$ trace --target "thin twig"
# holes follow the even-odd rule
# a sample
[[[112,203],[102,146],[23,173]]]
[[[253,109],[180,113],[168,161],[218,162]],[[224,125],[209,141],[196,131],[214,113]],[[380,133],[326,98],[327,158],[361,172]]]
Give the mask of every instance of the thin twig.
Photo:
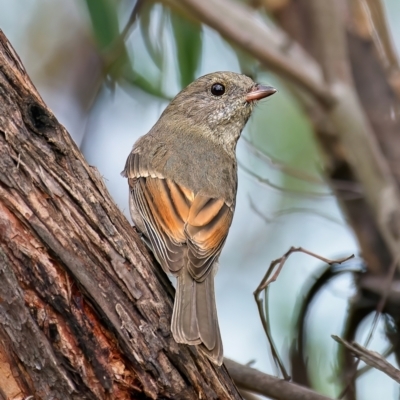
[[[369,365],[366,365],[361,368],[357,370],[356,374],[356,378],[358,378],[364,374],[372,369],[373,367]],[[382,357],[386,359],[388,357],[394,352],[394,348],[391,344],[382,354]]]
[[[388,25],[383,4],[381,0],[361,0],[361,2],[364,6],[368,14],[373,29],[372,36],[374,43],[378,50],[378,54],[383,57],[382,62],[383,66],[388,70],[399,70],[399,60],[392,39]]]
[[[265,296],[265,308],[268,309],[268,290],[270,284],[276,281],[285,263],[292,253],[301,252],[324,262],[330,265],[335,264],[340,264],[354,257],[354,255],[347,257],[335,260],[328,259],[305,249],[300,247],[291,247],[283,256],[272,261],[265,275],[254,293],[255,299],[262,324],[270,345],[273,358],[278,365],[285,380],[289,380],[291,379],[285,368],[277,350],[270,331],[269,316],[268,310],[264,313],[264,303],[260,296],[261,292],[265,291],[264,298]]]
[[[120,40],[125,41],[128,37],[140,11],[144,3],[144,0],[136,0],[136,2],[133,8],[129,18],[120,36]]]
[[[327,187],[327,183],[321,178],[295,168],[285,163],[255,146],[249,139],[243,136],[242,139],[248,148],[256,157],[265,162],[273,168],[282,172],[294,178],[318,185]],[[333,188],[337,191],[355,193],[357,199],[364,195],[362,189],[358,183],[334,179],[330,183]]]
[[[129,18],[125,26],[120,35],[116,38],[114,42],[109,48],[105,50],[102,56],[104,64],[104,70],[107,71],[121,55],[125,49],[125,42],[129,35],[137,19],[139,13],[143,4],[144,0],[137,0],[133,8]]]
[[[250,209],[263,220],[267,224],[275,222],[278,218],[293,214],[308,214],[323,218],[329,221],[344,227],[344,222],[327,214],[317,211],[314,209],[303,207],[294,207],[286,209],[279,210],[273,213],[271,218],[267,217],[255,204],[250,196],[248,196],[249,199]]]
[[[334,340],[343,345],[353,353],[357,357],[364,362],[372,367],[377,369],[383,372],[397,382],[400,383],[400,371],[391,364],[386,360],[378,353],[367,349],[359,344],[355,342],[351,344],[346,341],[335,335],[330,335]]]
[[[273,156],[260,149],[253,144],[249,139],[242,135],[242,140],[246,145],[251,152],[259,159],[265,161],[269,165],[275,169],[287,174],[288,175],[295,178],[315,184],[326,186],[327,185],[325,181],[319,177],[300,170],[284,163]]]
[[[241,389],[246,390],[278,400],[332,400],[332,399],[317,393],[309,389],[293,383],[285,381],[273,376],[261,372],[255,369],[238,363],[232,360],[225,358],[224,363],[236,385]]]
[[[383,286],[383,292],[379,302],[377,306],[373,321],[369,332],[366,340],[364,344],[365,348],[368,347],[376,329],[381,315],[385,306],[390,292],[390,288],[392,284],[396,270],[399,260],[397,257],[392,263],[388,272],[387,276],[386,281]],[[344,397],[351,386],[355,378],[359,376],[359,372],[357,369],[360,359],[354,364],[354,371],[349,378],[347,384],[338,397],[340,399]]]
[[[306,191],[302,191],[289,189],[272,183],[269,179],[262,177],[247,167],[241,162],[238,159],[238,166],[245,172],[250,176],[256,179],[256,181],[271,188],[279,191],[285,193],[298,196],[305,197],[309,197],[324,198],[331,197],[334,195],[331,193],[316,192]]]
[[[380,317],[386,304],[390,292],[390,288],[392,284],[394,277],[397,265],[399,260],[397,259],[392,262],[392,263],[388,272],[386,281],[384,285],[384,291],[378,304],[376,310],[373,323],[371,329],[364,345],[366,348],[369,345],[377,326]]]
[[[384,6],[381,0],[360,0],[361,3],[371,26],[371,38],[377,50],[378,55],[388,77],[388,82],[399,98],[400,95],[400,65],[398,56],[393,42],[385,13]]]

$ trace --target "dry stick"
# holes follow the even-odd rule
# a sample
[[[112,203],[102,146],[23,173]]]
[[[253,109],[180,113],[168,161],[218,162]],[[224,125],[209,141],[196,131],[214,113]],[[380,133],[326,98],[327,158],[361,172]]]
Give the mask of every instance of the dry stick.
[[[278,400],[332,400],[331,398],[324,396],[304,387],[261,372],[248,366],[242,365],[232,360],[224,358],[224,364],[228,369],[229,373],[236,384],[241,390],[246,390]]]
[[[356,371],[356,378],[358,378],[373,368],[373,367],[367,364],[367,365],[364,366]],[[382,357],[385,359],[391,355],[394,351],[394,347],[391,345],[382,353]]]
[[[259,297],[261,292],[265,290],[265,298],[266,308],[268,305],[268,289],[270,284],[276,281],[285,263],[291,254],[297,252],[301,252],[324,262],[330,265],[335,264],[340,264],[354,257],[354,255],[347,257],[335,260],[328,259],[300,247],[291,247],[283,256],[272,261],[265,275],[254,293],[255,300],[257,304],[258,310],[263,327],[271,347],[271,351],[274,359],[277,363],[285,380],[290,380],[291,378],[287,372],[279,355],[272,337],[269,326],[269,315],[268,310],[264,315],[264,301]]]
[[[364,345],[366,349],[372,339],[372,338],[377,326],[380,317],[387,301],[388,295],[389,297],[390,287],[393,281],[397,265],[399,261],[399,258],[396,258],[391,264],[387,278],[386,284],[384,286],[384,290],[382,294],[381,298],[377,306],[373,322],[371,328]],[[338,397],[339,399],[343,398],[349,389],[351,385],[355,378],[361,375],[357,369],[360,359],[354,364],[354,371],[350,377],[347,384],[343,390]]]
[[[273,168],[287,174],[292,177],[308,182],[315,184],[320,185],[326,186],[326,182],[319,177],[309,173],[305,171],[300,170],[287,164],[262,150],[256,147],[249,139],[242,135],[242,142],[244,142],[248,148],[256,157],[265,162]]]
[[[384,286],[384,291],[378,304],[374,318],[373,324],[370,331],[365,343],[364,346],[367,348],[372,338],[377,326],[377,324],[387,301],[390,290],[391,285],[393,281],[396,269],[399,260],[398,258],[393,261],[390,267],[386,283]]]
[[[128,37],[136,21],[138,15],[144,3],[144,0],[136,0],[136,2],[133,8],[127,23],[126,24],[122,32],[121,31],[120,39],[121,41],[125,41]]]
[[[273,213],[271,217],[267,217],[255,204],[250,195],[248,197],[249,201],[250,209],[258,216],[267,224],[274,223],[278,218],[294,214],[308,214],[319,217],[331,222],[339,225],[344,227],[344,222],[327,214],[320,212],[310,208],[304,207],[294,207],[280,210]]]
[[[400,65],[398,57],[393,43],[383,5],[381,0],[360,0],[366,9],[367,14],[371,21],[372,29],[377,32],[372,32],[372,38],[380,56],[382,57],[382,65],[390,72],[399,71]]]
[[[282,187],[271,182],[269,179],[262,177],[250,169],[246,167],[243,163],[238,160],[238,166],[245,172],[250,176],[254,178],[261,184],[265,185],[269,187],[277,190],[281,192],[298,196],[314,198],[328,198],[333,196],[333,194],[328,192],[329,193],[305,191],[294,190]]]
[[[357,357],[364,362],[372,367],[377,369],[383,372],[393,379],[400,384],[400,371],[391,364],[386,360],[378,353],[367,349],[359,344],[355,342],[351,344],[346,341],[335,335],[331,335],[333,339],[347,348]]]
[[[327,184],[324,180],[306,172],[307,171],[301,171],[281,161],[255,146],[249,139],[243,136],[242,140],[253,154],[262,161],[266,162],[273,168],[287,174],[288,176],[314,184],[323,186],[327,186]],[[359,199],[357,198],[363,197],[362,187],[354,182],[349,182],[336,179],[331,181],[331,186],[333,187],[338,191],[348,191],[355,194],[350,198],[346,197],[346,200]]]
[[[375,46],[378,51],[378,55],[381,59],[381,63],[385,70],[388,77],[388,82],[398,97],[400,96],[400,64],[397,52],[394,46],[387,20],[382,0],[360,0],[364,8],[366,14],[372,27],[371,37]]]

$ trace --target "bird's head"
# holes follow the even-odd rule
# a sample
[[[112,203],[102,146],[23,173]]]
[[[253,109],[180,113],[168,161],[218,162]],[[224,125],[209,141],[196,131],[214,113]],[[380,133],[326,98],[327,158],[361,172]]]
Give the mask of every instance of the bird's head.
[[[190,84],[175,97],[164,112],[160,120],[170,119],[177,123],[181,128],[184,124],[186,129],[193,127],[219,143],[226,144],[231,144],[235,147],[237,141],[257,102],[275,93],[276,89],[270,86],[266,86],[255,83],[252,79],[244,75],[231,72],[215,72],[201,77]]]

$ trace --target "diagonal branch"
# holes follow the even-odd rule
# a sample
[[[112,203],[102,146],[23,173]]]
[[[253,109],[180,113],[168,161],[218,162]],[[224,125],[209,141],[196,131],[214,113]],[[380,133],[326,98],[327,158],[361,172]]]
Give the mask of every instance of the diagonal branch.
[[[378,50],[379,54],[382,58],[383,65],[391,72],[399,72],[400,65],[398,57],[389,29],[384,7],[382,0],[360,0],[362,4],[366,9],[366,13],[371,20],[372,28],[372,38]]]
[[[265,301],[265,306],[268,307],[268,290],[270,284],[276,281],[284,265],[292,253],[300,252],[320,260],[330,265],[343,263],[354,257],[354,255],[347,257],[335,260],[328,259],[317,254],[300,247],[294,247],[292,246],[284,255],[279,258],[272,261],[265,275],[254,292],[254,297],[257,305],[260,318],[265,332],[270,345],[273,358],[277,363],[283,375],[285,380],[290,380],[291,378],[287,372],[280,357],[271,334],[269,320],[269,316],[268,309],[265,313],[263,300],[260,298],[260,294],[264,291]]]
[[[224,358],[224,365],[227,367],[232,378],[240,389],[246,390],[278,400],[333,400],[325,396],[317,393],[309,389],[296,384],[285,381],[273,376],[265,374],[257,370],[247,366],[242,365],[232,360]]]
[[[379,370],[383,372],[397,382],[400,383],[400,370],[396,368],[386,360],[378,353],[367,349],[359,344],[355,342],[351,344],[346,341],[335,335],[332,335],[332,338],[337,342],[345,346],[349,350],[357,357],[364,362],[370,366]]]

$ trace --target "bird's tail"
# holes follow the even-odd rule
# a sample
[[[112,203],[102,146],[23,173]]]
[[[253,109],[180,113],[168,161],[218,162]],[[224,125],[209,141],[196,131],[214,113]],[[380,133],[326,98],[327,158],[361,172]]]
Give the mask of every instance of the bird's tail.
[[[214,290],[214,274],[210,272],[203,282],[196,282],[184,266],[177,277],[177,285],[171,327],[172,333],[176,342],[192,345],[196,345],[203,344],[199,347],[214,364],[221,365],[223,358],[223,348],[218,324]]]

